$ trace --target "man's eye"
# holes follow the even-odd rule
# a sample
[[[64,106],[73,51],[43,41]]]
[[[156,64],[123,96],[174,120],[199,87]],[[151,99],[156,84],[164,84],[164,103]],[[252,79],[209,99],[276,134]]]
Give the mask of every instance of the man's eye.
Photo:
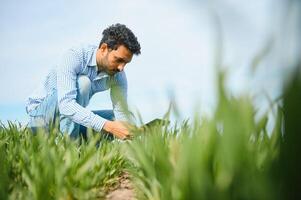
[[[124,61],[121,59],[117,59],[118,64],[119,63],[122,63]]]

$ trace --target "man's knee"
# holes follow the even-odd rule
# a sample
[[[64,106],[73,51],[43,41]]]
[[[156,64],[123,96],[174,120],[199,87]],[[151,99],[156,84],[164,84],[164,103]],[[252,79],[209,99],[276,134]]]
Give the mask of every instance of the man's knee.
[[[82,76],[79,76],[77,81],[78,93],[82,96],[89,96],[91,91],[91,80],[89,79],[90,78],[84,75],[80,75]]]
[[[77,81],[78,87],[79,92],[82,94],[89,94],[91,89],[91,80],[89,79],[90,78],[84,75],[80,75],[82,76],[79,76]]]

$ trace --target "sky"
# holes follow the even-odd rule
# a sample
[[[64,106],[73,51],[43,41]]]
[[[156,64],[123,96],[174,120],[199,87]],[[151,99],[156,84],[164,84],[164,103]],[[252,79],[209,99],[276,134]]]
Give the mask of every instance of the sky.
[[[222,65],[228,71],[227,87],[233,95],[249,92],[254,94],[261,93],[267,93],[273,100],[280,95],[284,74],[290,71],[285,62],[293,62],[296,56],[296,42],[300,29],[288,32],[297,22],[292,19],[290,24],[283,20],[286,10],[285,0],[255,0],[250,3],[237,0],[202,1],[192,0],[188,1],[172,0],[163,1],[155,0],[114,0],[110,1],[94,0],[81,1],[77,0],[28,1],[6,0],[1,0],[0,13],[0,58],[2,62],[0,68],[1,77],[0,82],[1,91],[0,96],[0,119],[3,123],[8,120],[17,121],[26,124],[25,102],[27,98],[45,77],[49,69],[56,65],[58,58],[69,48],[82,44],[98,44],[101,38],[101,31],[113,23],[122,23],[127,25],[137,36],[142,48],[141,55],[134,57],[131,63],[127,65],[125,70],[127,75],[129,87],[128,98],[130,108],[135,112],[139,112],[145,121],[162,116],[168,108],[171,97],[176,100],[182,119],[192,116],[196,110],[208,114],[212,111],[216,102],[215,83],[215,60],[216,50],[220,49],[222,53]],[[89,105],[90,109],[106,109],[111,107],[108,91],[96,95],[92,98]],[[251,73],[252,58],[271,40],[273,48],[258,66],[255,72]],[[222,45],[217,42],[217,28],[215,15],[221,23]],[[266,106],[263,95],[258,95],[261,108]],[[297,10],[288,16],[293,19],[299,16]],[[288,42],[284,36],[290,33]]]

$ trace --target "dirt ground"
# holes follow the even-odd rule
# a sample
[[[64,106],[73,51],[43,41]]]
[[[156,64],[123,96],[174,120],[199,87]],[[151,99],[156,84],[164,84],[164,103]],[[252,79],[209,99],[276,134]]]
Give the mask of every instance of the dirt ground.
[[[106,196],[106,200],[136,200],[133,187],[129,179],[129,175],[126,173],[124,173],[119,179],[119,184],[109,192]]]

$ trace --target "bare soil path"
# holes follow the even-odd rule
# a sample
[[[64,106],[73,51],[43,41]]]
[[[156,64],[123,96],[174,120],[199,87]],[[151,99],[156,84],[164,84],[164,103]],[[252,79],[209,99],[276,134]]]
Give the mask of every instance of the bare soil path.
[[[106,196],[106,200],[136,200],[133,187],[131,181],[130,183],[129,174],[127,173],[123,173],[119,178],[119,183],[116,187],[112,188]]]

